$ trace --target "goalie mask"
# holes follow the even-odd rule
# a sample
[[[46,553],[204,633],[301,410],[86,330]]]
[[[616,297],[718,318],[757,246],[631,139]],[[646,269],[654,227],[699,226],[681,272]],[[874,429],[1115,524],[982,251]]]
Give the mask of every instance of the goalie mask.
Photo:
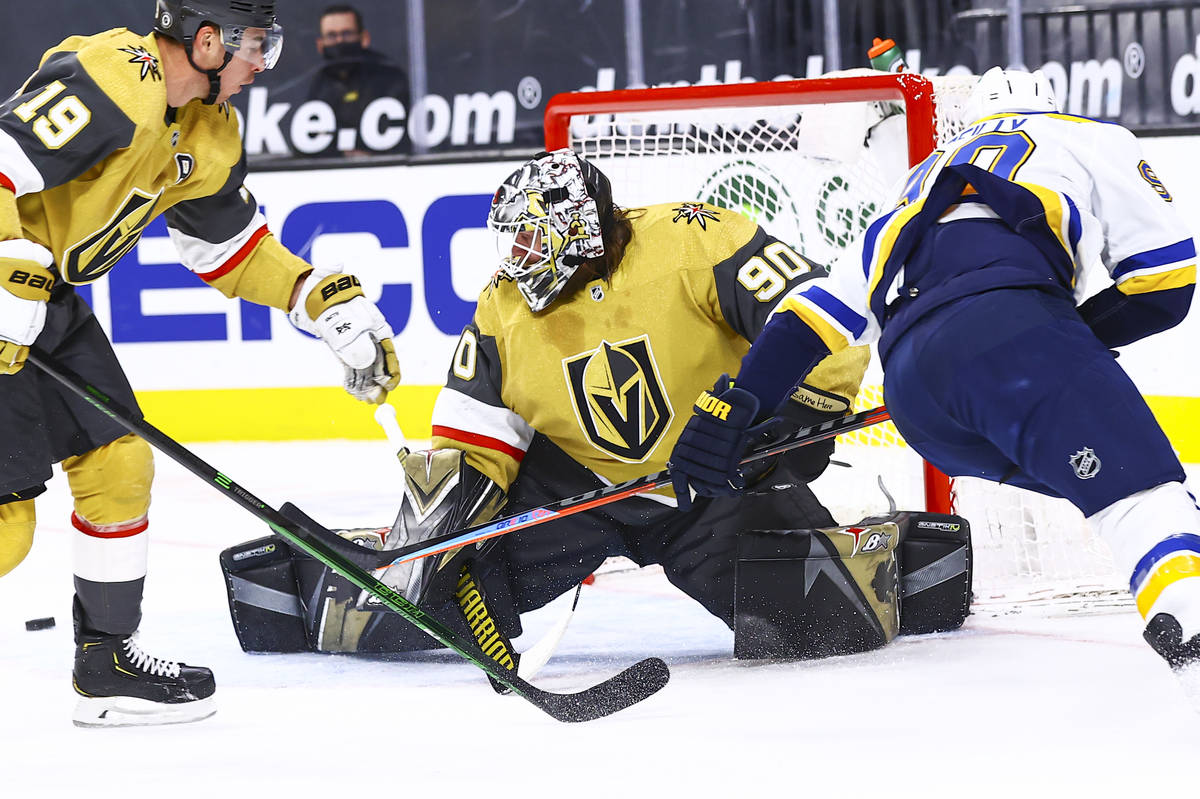
[[[602,220],[612,215],[611,191],[607,178],[594,167],[566,148],[539,154],[507,178],[494,195],[487,224],[495,235],[503,272],[514,280],[532,312],[542,311],[557,298],[571,277],[586,260],[604,255]]]

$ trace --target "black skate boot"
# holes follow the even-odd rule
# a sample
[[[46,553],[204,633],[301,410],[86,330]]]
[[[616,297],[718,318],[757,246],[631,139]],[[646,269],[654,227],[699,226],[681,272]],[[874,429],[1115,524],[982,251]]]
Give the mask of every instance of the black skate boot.
[[[1200,663],[1200,635],[1193,636],[1187,643],[1182,641],[1182,628],[1178,621],[1169,613],[1158,613],[1148,622],[1143,636],[1155,651],[1166,660],[1172,669],[1178,669],[1188,665]]]
[[[215,712],[215,680],[209,669],[154,658],[141,651],[133,636],[94,634],[79,631],[76,636],[77,644],[73,673],[74,689],[83,697],[76,706],[74,725],[85,727],[131,726],[189,722],[206,718]]]
[[[1200,634],[1193,635],[1189,640],[1184,641],[1182,627],[1176,618],[1168,613],[1163,612],[1155,614],[1145,628],[1144,638],[1157,653],[1165,659],[1175,674],[1193,707],[1200,713]]]

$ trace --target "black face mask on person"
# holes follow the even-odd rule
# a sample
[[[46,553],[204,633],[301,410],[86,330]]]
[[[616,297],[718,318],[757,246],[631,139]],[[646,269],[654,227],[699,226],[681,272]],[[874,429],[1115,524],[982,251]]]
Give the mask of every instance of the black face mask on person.
[[[335,44],[326,45],[322,51],[325,59],[332,61],[341,61],[356,60],[361,58],[365,50],[364,46],[360,40],[352,40],[339,42]]]

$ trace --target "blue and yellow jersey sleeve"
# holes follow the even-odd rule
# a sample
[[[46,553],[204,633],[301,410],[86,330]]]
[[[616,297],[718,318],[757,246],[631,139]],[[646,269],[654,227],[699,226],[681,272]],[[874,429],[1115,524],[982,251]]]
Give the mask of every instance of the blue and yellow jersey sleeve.
[[[894,245],[896,234],[920,205],[899,209],[877,218],[862,236],[833,265],[829,274],[802,285],[777,306],[776,314],[793,314],[815,333],[830,352],[838,352],[850,346],[868,344],[879,336],[879,323],[870,310],[869,299],[872,291],[880,287],[888,260],[888,252]]]
[[[1104,226],[1106,246],[1100,257],[1114,284],[1091,297],[1080,306],[1081,316],[1101,341],[1111,347],[1123,346],[1178,324],[1186,316],[1191,304],[1196,278],[1196,246],[1189,229],[1174,205],[1172,195],[1143,156],[1138,142],[1130,132],[1116,125],[1101,125],[1089,165],[1094,180],[1091,198],[1092,210]]]
[[[1195,284],[1196,250],[1189,228],[1174,206],[1173,197],[1143,156],[1137,139],[1126,129],[1113,125],[1102,125],[1090,168],[1093,176],[1092,206],[1095,214],[1104,223],[1107,245],[1103,257],[1104,264],[1120,292],[1129,295],[1176,289]]]

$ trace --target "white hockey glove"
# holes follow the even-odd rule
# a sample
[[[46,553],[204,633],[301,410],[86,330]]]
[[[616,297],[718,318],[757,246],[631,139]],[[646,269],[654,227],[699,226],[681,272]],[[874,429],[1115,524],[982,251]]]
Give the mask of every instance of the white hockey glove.
[[[48,300],[56,279],[49,269],[54,257],[45,247],[24,239],[0,241],[0,374],[15,374],[23,367],[30,345],[36,340],[45,323]]]
[[[366,299],[358,279],[337,269],[315,269],[303,282],[297,304],[287,315],[294,326],[323,340],[345,366],[344,388],[357,399],[377,404],[384,402],[388,393],[400,383],[400,371],[392,339],[393,331],[376,306]]]

